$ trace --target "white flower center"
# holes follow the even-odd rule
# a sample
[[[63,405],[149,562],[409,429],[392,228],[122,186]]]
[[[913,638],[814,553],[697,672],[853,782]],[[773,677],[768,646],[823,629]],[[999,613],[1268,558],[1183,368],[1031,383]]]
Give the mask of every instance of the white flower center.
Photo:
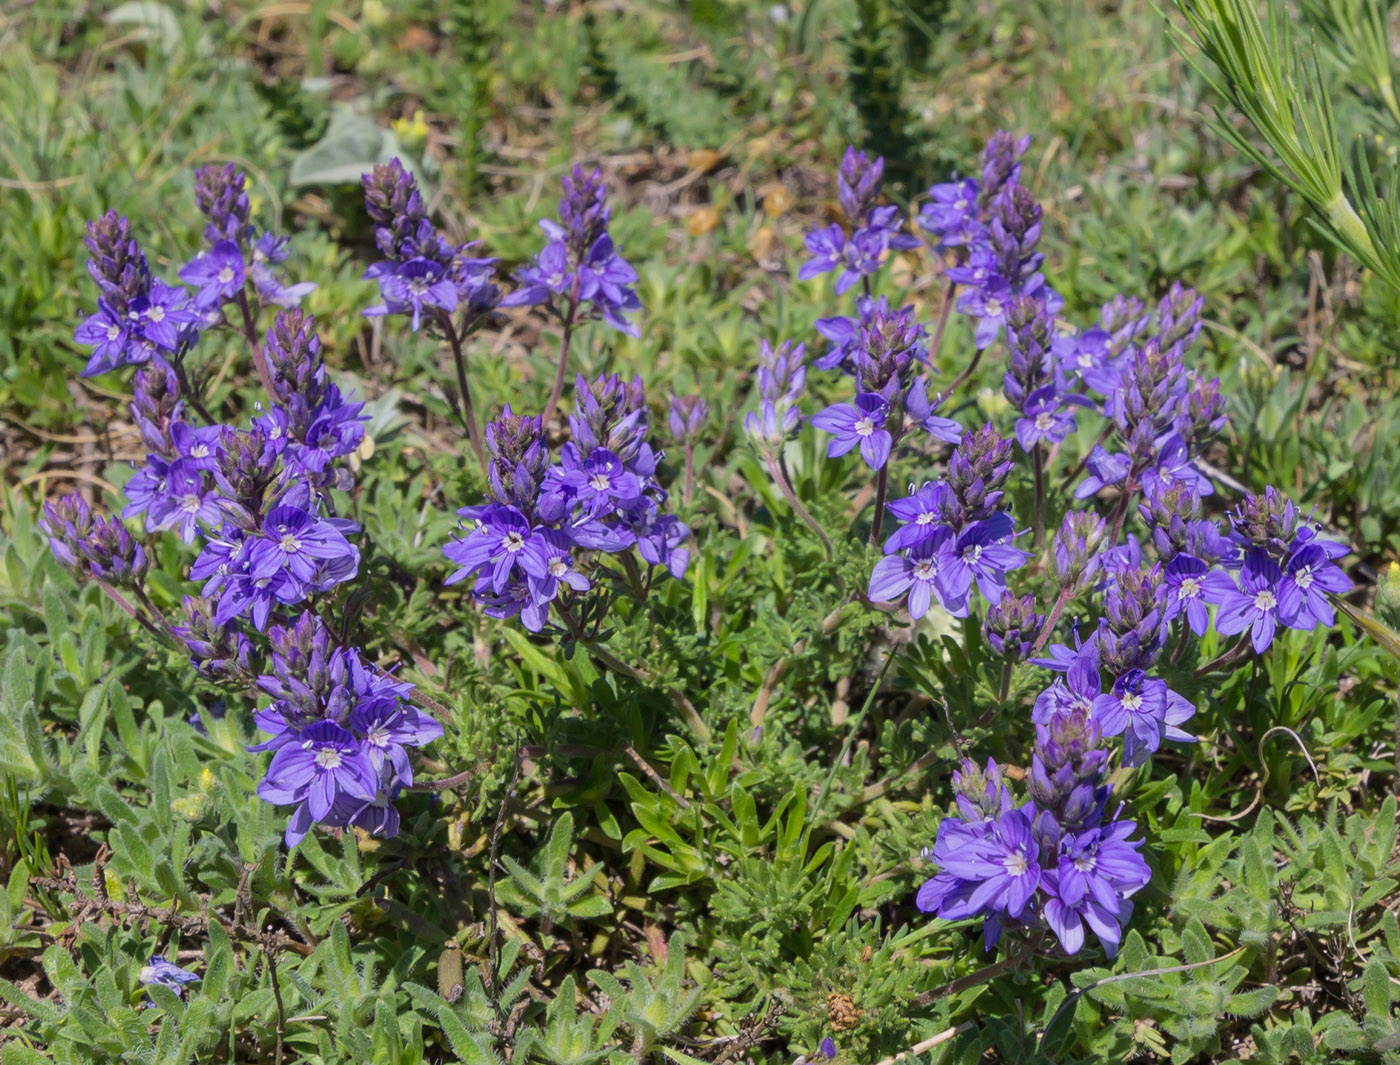
[[[562,558],[558,558],[550,562],[548,569],[550,574],[556,578],[564,576],[569,570],[569,564]]]
[[[975,565],[979,562],[983,549],[982,544],[974,544],[964,552],[964,560],[970,565]]]
[[[590,478],[589,483],[592,488],[597,491],[607,491],[610,487],[610,481],[607,475],[603,473],[597,473]]]
[[[381,748],[386,747],[389,742],[388,731],[381,726],[371,730],[367,734],[366,738],[367,742],[373,746]]]
[[[1002,305],[1000,299],[988,299],[985,305],[986,313],[988,317],[998,317],[1002,312]]]
[[[1303,591],[1307,591],[1314,582],[1315,576],[1311,566],[1304,566],[1294,577],[1294,581],[1297,587]]]
[[[875,427],[873,421],[868,417],[864,417],[856,421],[854,428],[855,432],[858,436],[865,437],[872,435],[875,431]]]
[[[1087,851],[1073,859],[1073,864],[1079,871],[1087,873],[1093,870],[1096,866],[1096,855],[1091,851]]]
[[[1194,599],[1199,597],[1201,593],[1201,585],[1199,579],[1194,577],[1190,577],[1183,579],[1179,589],[1179,597],[1183,599]]]
[[[922,512],[917,515],[915,523],[920,526],[924,526],[932,523],[935,519],[935,515],[931,512]]]
[[[1042,412],[1035,417],[1034,424],[1037,429],[1041,431],[1046,431],[1050,430],[1053,424],[1053,415],[1049,412]]]
[[[208,446],[202,443],[197,443],[190,449],[190,457],[200,459],[208,457],[210,453]]]
[[[1142,706],[1143,700],[1141,694],[1126,694],[1121,697],[1121,702],[1124,708],[1130,712],[1137,712]]]
[[[300,548],[300,543],[295,534],[291,532],[284,532],[280,540],[280,547],[284,552],[289,554],[297,552]]]
[[[201,503],[200,496],[192,494],[185,494],[181,500],[181,508],[185,511],[192,514],[199,510]]]
[[[524,539],[520,533],[516,532],[509,532],[504,539],[504,545],[506,550],[512,553],[520,551],[524,545]]]
[[[322,769],[332,770],[337,768],[342,764],[343,758],[341,753],[338,749],[331,747],[322,747],[317,750],[315,756],[315,764]]]
[[[1256,608],[1262,611],[1273,611],[1277,606],[1277,598],[1274,592],[1269,589],[1263,589],[1253,595],[1253,601]]]
[[[1009,875],[1017,877],[1026,875],[1029,864],[1025,854],[1020,850],[1003,858],[1002,863],[1003,867]]]
[[[119,324],[115,324],[108,325],[107,332],[107,339],[110,341],[115,341],[121,334],[122,330]]]
[[[165,309],[161,306],[157,305],[149,308],[147,315],[149,321],[158,323],[164,320],[165,316]]]
[[[937,563],[935,559],[928,559],[916,563],[914,567],[914,574],[916,579],[923,580],[931,580],[937,571]]]
[[[231,267],[225,266],[219,272],[216,279],[222,284],[227,284],[233,281],[235,274]]]

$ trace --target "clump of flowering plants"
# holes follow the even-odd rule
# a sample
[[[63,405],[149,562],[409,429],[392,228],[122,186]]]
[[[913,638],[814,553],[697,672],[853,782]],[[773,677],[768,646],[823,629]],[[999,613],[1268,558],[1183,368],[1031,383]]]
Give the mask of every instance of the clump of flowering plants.
[[[747,1038],[818,1060],[869,1060],[910,1044],[908,1016],[1036,959],[1052,984],[1068,959],[1133,957],[1136,928],[1162,919],[1162,820],[1141,800],[1162,765],[1181,766],[1219,724],[1199,681],[1223,684],[1282,655],[1280,633],[1325,631],[1350,583],[1341,563],[1349,548],[1279,489],[1239,494],[1208,458],[1226,424],[1224,397],[1201,352],[1204,300],[1179,281],[1151,300],[1127,291],[1084,317],[1069,313],[1040,247],[1045,216],[1024,170],[1029,139],[999,132],[986,143],[977,174],[936,185],[910,209],[885,201],[882,159],[849,149],[835,177],[838,210],[807,233],[792,279],[808,311],[754,324],[748,373],[684,384],[672,351],[648,349],[647,287],[614,238],[613,204],[601,171],[573,166],[541,244],[512,268],[433,220],[415,174],[396,160],[365,173],[361,187],[375,251],[354,316],[388,350],[433,339],[443,356],[451,472],[412,502],[374,462],[375,397],[352,391],[304,304],[315,287],[287,276],[288,242],[254,227],[242,172],[222,166],[195,175],[205,246],[167,282],[157,279],[131,223],[111,213],[88,227],[96,310],[76,328],[90,374],[127,382],[144,453],[112,515],[76,494],[48,501],[41,524],[55,558],[188,661],[228,702],[195,715],[201,729],[229,719],[291,859],[248,862],[229,898],[236,932],[258,879],[295,896],[285,872],[300,856],[323,873],[328,845],[375,858],[316,926],[251,930],[264,953],[337,951],[345,928],[372,938],[388,919],[433,945],[440,990],[385,991],[469,1059],[468,1041],[550,1061],[640,1060],[660,1047],[680,1062]],[[156,1009],[177,1008],[217,982],[162,942],[146,945],[135,980]],[[242,403],[211,385],[209,347],[231,341],[250,359],[257,381]],[[532,366],[482,366],[496,341],[523,324]],[[430,514],[395,555],[382,509]],[[213,800],[203,786],[179,807],[194,822]],[[894,259],[923,270],[912,288],[895,283]],[[523,989],[547,971],[546,1014]],[[584,973],[604,1014],[576,1007]],[[427,947],[394,963],[422,969]],[[900,788],[926,801],[887,801]]]

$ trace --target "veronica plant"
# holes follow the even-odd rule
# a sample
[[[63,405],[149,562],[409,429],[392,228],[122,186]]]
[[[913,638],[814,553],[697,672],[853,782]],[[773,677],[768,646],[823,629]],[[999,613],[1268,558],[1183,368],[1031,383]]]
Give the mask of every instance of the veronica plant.
[[[984,601],[986,641],[1003,660],[1002,701],[1017,670],[1049,670],[1031,712],[1036,735],[1022,801],[1014,800],[997,765],[966,762],[954,777],[959,813],[943,821],[929,857],[941,869],[918,893],[919,907],[947,920],[981,919],[988,949],[1010,929],[1029,946],[1052,933],[1067,953],[1080,951],[1090,931],[1110,954],[1117,950],[1134,895],[1150,878],[1136,824],[1115,810],[1106,776],[1111,765],[1143,766],[1165,742],[1194,743],[1184,726],[1198,709],[1160,675],[1167,656],[1177,661],[1207,633],[1240,641],[1200,671],[1224,670],[1267,650],[1279,628],[1308,630],[1333,623],[1331,600],[1351,587],[1336,561],[1348,552],[1271,487],[1222,515],[1201,454],[1226,421],[1219,383],[1189,368],[1189,352],[1201,333],[1202,299],[1178,282],[1152,308],[1126,294],[1115,298],[1083,329],[1062,320],[1064,302],[1040,273],[1040,208],[1020,177],[1028,139],[998,133],[985,146],[980,175],[934,186],[917,219],[944,259],[943,313],[931,330],[866,289],[852,316],[818,319],[813,328],[828,344],[811,366],[850,373],[857,380],[855,401],[828,406],[810,420],[829,435],[831,460],[856,450],[878,480],[856,503],[873,503],[871,542],[882,545],[865,593],[872,603],[895,603],[914,622],[935,610],[969,620]],[[801,428],[805,347],[791,342],[760,352],[757,410],[746,423],[757,448],[772,457]],[[933,414],[1005,335],[1005,421],[967,430]],[[973,321],[972,356],[934,402],[933,370],[952,306]],[[1031,528],[1019,528],[1008,504],[1020,453],[1029,460]],[[921,472],[907,496],[884,503],[886,472],[912,462]],[[1098,422],[1098,438],[1074,465],[1066,457],[1083,421]],[[820,230],[808,238],[808,251],[840,243],[832,230]],[[1080,605],[1064,642],[1054,642],[1071,603]],[[885,509],[900,523],[881,540]],[[911,242],[887,237],[885,249],[911,249]],[[1057,484],[1050,478],[1058,461],[1069,465]],[[798,277],[818,272],[810,259]],[[769,464],[781,486],[786,471]]]
[[[199,170],[194,181],[208,245],[178,273],[194,292],[155,280],[127,221],[110,214],[88,225],[89,271],[101,291],[98,313],[79,326],[76,339],[96,346],[89,374],[136,364],[131,412],[149,454],[126,485],[122,519],[140,518],[147,537],[170,531],[200,548],[187,577],[199,585],[173,617],[157,607],[145,588],[152,548],[113,517],[93,513],[76,495],[47,503],[42,523],[56,557],[78,578],[95,580],[122,608],[152,633],[185,648],[198,672],[210,682],[273,696],[256,721],[272,738],[250,749],[276,752],[257,791],[268,802],[293,807],[285,841],[294,846],[314,824],[359,827],[386,837],[398,832],[393,799],[414,777],[406,751],[441,736],[441,724],[409,703],[414,686],[390,679],[322,620],[340,587],[355,579],[360,563],[356,523],[334,513],[332,493],[354,487],[347,459],[364,437],[362,408],[328,379],[314,320],[294,306],[314,285],[285,283],[272,268],[287,257],[286,241],[252,227],[242,173],[226,166]],[[217,420],[185,369],[204,333],[232,326],[246,339],[266,395],[243,425]],[[273,318],[262,336],[257,325],[266,310]]]

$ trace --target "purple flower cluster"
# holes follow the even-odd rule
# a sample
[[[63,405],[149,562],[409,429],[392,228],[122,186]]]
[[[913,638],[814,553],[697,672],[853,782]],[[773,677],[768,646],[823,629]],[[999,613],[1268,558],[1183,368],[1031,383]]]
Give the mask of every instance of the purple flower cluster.
[[[148,366],[136,374],[132,414],[150,451],[145,466],[127,483],[123,518],[144,514],[147,532],[176,529],[187,543],[202,535],[206,543],[190,574],[204,583],[203,595],[216,600],[215,620],[220,626],[245,616],[261,631],[277,607],[295,605],[356,575],[359,553],[345,536],[358,528],[347,520],[321,516],[320,488],[349,487],[349,472],[335,462],[357,448],[363,436],[362,404],[347,402],[326,377],[313,320],[299,311],[281,311],[261,349],[273,383],[272,406],[245,430],[227,425],[194,426],[187,420],[174,373],[162,365]]]
[[[1067,954],[1077,954],[1092,930],[1110,958],[1118,951],[1123,926],[1132,913],[1131,896],[1148,883],[1151,873],[1138,852],[1142,841],[1130,839],[1138,826],[1108,813],[1110,788],[1102,782],[1107,760],[1098,723],[1083,708],[1057,712],[1038,726],[1026,801],[1016,806],[994,760],[981,770],[968,761],[953,778],[960,815],[943,819],[931,855],[941,870],[921,887],[916,900],[920,909],[950,921],[982,919],[985,949],[991,949],[1006,928],[1049,929]]]
[[[38,528],[48,536],[52,552],[62,565],[76,576],[100,581],[115,587],[135,586],[140,584],[150,566],[144,546],[115,518],[92,514],[86,501],[76,492],[46,503]]]
[[[383,302],[364,311],[367,316],[408,315],[416,333],[425,319],[443,321],[463,306],[473,315],[485,313],[502,301],[499,290],[492,280],[497,259],[469,256],[476,243],[455,245],[440,234],[429,219],[415,178],[396,157],[361,177],[367,212],[375,228],[376,245],[384,258],[370,266],[363,277],[378,281]]]
[[[1014,303],[1021,297],[1033,299],[1033,307],[1023,308],[1016,318],[1023,325],[1042,315],[1058,313],[1063,300],[1047,286],[1038,270],[1043,257],[1036,249],[1041,233],[1041,208],[1021,181],[1021,159],[1030,144],[1029,135],[1018,139],[999,131],[985,145],[980,179],[962,179],[929,188],[931,200],[921,208],[917,224],[937,238],[939,248],[957,253],[957,263],[944,274],[949,282],[964,289],[957,303],[958,310],[977,319],[976,344],[979,351],[990,345],[1008,321]]]
[[[857,301],[857,316],[821,318],[815,326],[831,344],[830,350],[813,364],[822,369],[839,369],[854,376],[856,393],[853,402],[831,404],[812,418],[812,425],[832,435],[827,456],[837,457],[857,448],[871,470],[882,471],[901,442],[934,440],[955,445],[963,434],[960,424],[939,414],[944,398],[933,394],[927,373],[928,354],[923,327],[915,320],[912,306],[893,312],[884,298],[863,297]]]
[[[257,791],[261,798],[273,804],[295,806],[285,833],[287,847],[296,846],[316,822],[329,827],[352,826],[388,838],[398,833],[399,816],[392,800],[414,780],[407,749],[429,743],[443,735],[442,725],[407,702],[414,687],[365,664],[356,649],[339,646],[316,614],[306,610],[291,624],[274,626],[267,632],[271,650],[271,672],[258,677],[257,685],[275,700],[255,716],[259,729],[271,737],[249,750],[275,752]]]
[[[925,615],[934,600],[955,618],[968,616],[973,584],[990,603],[1000,603],[1006,592],[1006,574],[1023,565],[1028,555],[1013,546],[1014,523],[1008,512],[998,509],[1005,493],[1001,490],[1011,470],[1011,445],[989,425],[965,435],[952,453],[944,480],[925,483],[907,497],[890,503],[889,512],[903,523],[884,542],[885,556],[874,567],[867,592],[871,601],[892,602],[906,595],[909,614],[916,619]]]
[[[101,218],[88,223],[85,243],[91,255],[86,268],[100,290],[97,311],[81,323],[74,334],[77,343],[95,348],[82,374],[91,377],[123,366],[141,364],[188,349],[196,340],[201,317],[183,289],[172,287],[152,276],[148,262],[133,234],[128,220],[111,210]]]
[[[1230,538],[1243,551],[1234,583],[1217,572],[1198,579],[1218,578],[1213,601],[1219,606],[1215,626],[1220,635],[1235,635],[1248,631],[1255,651],[1261,653],[1271,644],[1278,626],[1308,632],[1320,625],[1329,628],[1336,618],[1327,596],[1343,594],[1351,589],[1351,582],[1335,561],[1350,552],[1346,545],[1320,536],[1321,527],[1308,523],[1293,502],[1269,486],[1264,493],[1249,496],[1230,515]],[[1177,562],[1191,556],[1178,555]]]
[[[640,377],[628,383],[613,374],[589,382],[580,375],[576,386],[577,408],[569,417],[571,439],[561,448],[557,462],[551,462],[540,418],[514,414],[507,405],[503,416],[487,426],[486,441],[491,457],[488,502],[457,511],[469,524],[465,536],[444,546],[444,553],[458,568],[446,581],[450,584],[474,577],[473,595],[490,617],[518,617],[530,631],[541,631],[561,594],[588,592],[594,584],[582,569],[581,551],[620,556],[634,547],[646,564],[679,579],[688,567],[689,553],[683,546],[690,530],[673,515],[662,512],[668,495],[655,479],[660,454],[647,442],[648,412]]]
[[[798,279],[806,281],[831,271],[839,271],[834,289],[838,295],[843,294],[859,281],[866,280],[877,273],[892,251],[913,249],[922,243],[918,238],[903,232],[903,219],[898,207],[891,205],[877,205],[884,168],[884,158],[869,159],[865,153],[848,146],[838,173],[838,197],[847,225],[836,223],[814,230],[805,236],[805,247],[812,257],[799,268]]]
[[[562,297],[567,308],[555,310],[570,323],[581,313],[600,316],[612,327],[630,336],[640,335],[636,324],[623,317],[641,307],[633,287],[638,277],[631,265],[618,253],[607,230],[611,212],[606,202],[606,190],[599,169],[586,174],[578,163],[563,181],[564,194],[560,202],[559,222],[545,219],[539,222],[549,241],[528,265],[515,272],[520,287],[501,301],[504,306],[550,304]]]
[[[759,408],[745,416],[745,430],[758,447],[776,451],[801,428],[803,419],[799,405],[806,386],[806,365],[805,344],[784,341],[775,349],[766,339],[760,342],[758,378]]]
[[[288,240],[268,231],[259,234],[256,227],[249,222],[249,201],[245,190],[246,176],[231,163],[224,166],[206,166],[195,171],[195,198],[207,221],[204,232],[207,247],[179,271],[180,279],[196,288],[194,304],[207,324],[217,324],[221,308],[228,302],[246,298],[245,285],[251,280],[259,303],[287,308],[298,307],[303,297],[317,287],[312,281],[287,285],[273,268],[286,260],[289,254]]]
[[[101,581],[127,610],[184,645],[200,675],[214,684],[260,688],[277,700],[257,718],[272,739],[256,748],[277,751],[259,792],[267,801],[296,806],[286,838],[291,846],[315,823],[358,827],[389,836],[398,830],[392,798],[413,779],[405,750],[440,736],[441,726],[406,703],[411,686],[392,681],[365,664],[355,649],[333,643],[318,614],[327,594],[356,576],[361,556],[349,538],[359,526],[333,513],[328,492],[354,487],[345,460],[364,438],[363,404],[350,401],[328,377],[313,319],[297,309],[280,309],[260,346],[253,338],[262,307],[294,305],[312,286],[283,284],[270,267],[286,258],[285,242],[250,226],[243,175],[229,167],[199,170],[195,186],[211,247],[180,274],[199,288],[191,309],[156,287],[126,221],[110,214],[89,227],[90,271],[102,288],[106,307],[142,310],[140,349],[95,357],[103,368],[139,361],[130,409],[148,452],[144,466],[127,482],[123,519],[143,516],[147,534],[175,529],[185,542],[202,542],[189,576],[202,584],[200,596],[186,596],[178,618],[163,618],[142,587],[150,551],[116,520],[93,516],[76,495],[47,505],[42,523],[56,557],[76,575]],[[214,324],[229,300],[236,300],[268,395],[247,427],[215,423],[189,385],[182,363],[198,336],[192,323]],[[260,673],[259,632],[271,650],[271,672]],[[179,336],[153,333],[151,323],[170,325],[191,322]],[[118,587],[134,587],[140,611],[114,592]],[[183,313],[152,315],[157,304]]]

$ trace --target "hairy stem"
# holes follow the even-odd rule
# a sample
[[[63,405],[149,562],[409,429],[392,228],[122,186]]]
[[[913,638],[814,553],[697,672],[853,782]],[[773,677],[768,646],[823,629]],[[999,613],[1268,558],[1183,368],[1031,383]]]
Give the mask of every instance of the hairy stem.
[[[834,555],[834,547],[826,532],[801,502],[795,492],[776,452],[770,451],[766,457],[770,473],[794,513],[815,532],[823,544],[828,558]]]
[[[957,376],[944,392],[944,396],[951,396],[973,374],[980,362],[983,352],[978,348],[962,372]]]
[[[1246,657],[1253,650],[1250,633],[1245,633],[1235,645],[1193,672],[1193,677],[1199,678],[1219,669],[1231,666]]]
[[[951,995],[986,982],[1011,969],[1017,968],[1032,956],[1042,933],[1036,933],[1017,952],[939,987],[918,995],[914,1000],[915,1004],[920,1006],[927,1005],[938,999]]]
[[[693,443],[687,443],[685,450],[684,475],[682,501],[684,506],[688,507],[691,503],[694,479],[694,463],[695,451]]]
[[[875,504],[869,543],[873,546],[879,543],[880,535],[886,506],[888,471],[888,462],[877,472]]]
[[[194,390],[188,378],[183,363],[183,358],[176,358],[171,362],[181,394],[210,426],[219,424],[206,407],[202,399]]]
[[[466,430],[471,446],[477,457],[484,474],[489,471],[489,464],[478,427],[470,392],[466,368],[466,361],[460,337],[450,316],[439,310],[438,318],[452,348],[459,393],[458,412]]]
[[[1045,495],[1045,457],[1042,444],[1037,441],[1032,450],[1032,460],[1034,477],[1033,546],[1038,551],[1044,540],[1045,519],[1044,515]]]
[[[579,281],[576,274],[570,295],[568,309],[563,320],[563,330],[557,366],[551,392],[542,416],[541,425],[546,430],[561,398],[565,380],[572,336],[579,304],[578,299]]]
[[[254,320],[245,291],[241,289],[236,300],[241,313],[243,333],[246,341],[249,344],[257,373],[270,401],[275,399],[276,395],[261,345],[258,339]]]
[[[1039,635],[1033,646],[1029,657],[1033,657],[1041,651],[1053,633],[1055,625],[1072,597],[1072,590],[1068,588],[1062,588],[1057,596],[1050,612],[1045,618]]]
[[[954,303],[954,296],[957,286],[956,282],[948,281],[945,288],[942,305],[937,323],[929,345],[929,365],[933,366],[941,349],[942,340],[949,320]]]
[[[569,608],[561,604],[559,608],[560,615],[577,642],[583,646],[599,663],[615,673],[648,687],[661,687],[660,683],[648,672],[623,661],[599,643],[589,640]],[[711,732],[703,720],[698,710],[685,694],[675,687],[662,688],[673,700],[691,729],[702,742],[709,743]]]

